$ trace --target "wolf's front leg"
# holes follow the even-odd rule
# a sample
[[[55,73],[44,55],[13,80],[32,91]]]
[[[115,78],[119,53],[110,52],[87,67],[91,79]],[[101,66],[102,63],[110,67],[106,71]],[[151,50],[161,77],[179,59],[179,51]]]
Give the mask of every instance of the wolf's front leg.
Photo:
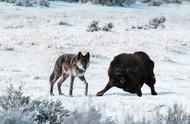
[[[69,95],[70,96],[74,95],[72,93],[73,89],[73,85],[75,77],[73,76],[71,76],[70,86]]]
[[[88,84],[84,76],[82,76],[78,78],[83,82],[84,82],[85,86],[85,94],[87,97],[88,93]]]

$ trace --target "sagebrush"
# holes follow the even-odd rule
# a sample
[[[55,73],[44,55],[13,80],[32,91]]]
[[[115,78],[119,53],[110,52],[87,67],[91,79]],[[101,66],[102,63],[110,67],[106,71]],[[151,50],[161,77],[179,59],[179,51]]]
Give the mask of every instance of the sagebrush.
[[[61,101],[38,100],[36,99],[32,100],[29,96],[24,96],[23,93],[22,87],[15,88],[11,84],[7,89],[4,94],[0,96],[0,124],[80,124],[117,124],[119,120],[114,120],[110,117],[108,118],[104,117],[102,113],[101,112],[96,110],[95,107],[89,107],[88,109],[84,109],[76,110],[73,112],[68,111],[64,106],[63,106]],[[181,118],[185,116],[189,116],[189,113],[185,111],[185,107],[181,105],[177,104],[172,105],[174,106],[168,108],[168,112],[164,115],[159,112],[160,111],[155,112],[155,113],[152,119],[148,118],[144,118],[143,120],[138,121],[134,121],[134,117],[131,115],[127,113],[125,113],[124,124],[189,124],[190,120],[187,119],[189,118]],[[173,116],[170,115],[175,115]]]

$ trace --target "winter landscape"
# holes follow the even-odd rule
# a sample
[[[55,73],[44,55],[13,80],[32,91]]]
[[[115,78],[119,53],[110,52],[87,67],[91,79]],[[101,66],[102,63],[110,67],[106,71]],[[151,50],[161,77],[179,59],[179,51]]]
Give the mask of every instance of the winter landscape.
[[[0,97],[0,102],[3,102],[6,94],[13,94],[13,103],[17,101],[14,97],[23,98],[26,105],[20,106],[22,102],[14,105],[10,110],[1,106],[5,103],[0,103],[0,124],[20,124],[37,123],[56,124],[60,123],[75,124],[93,124],[114,123],[121,124],[144,123],[160,123],[164,120],[158,120],[158,122],[151,122],[163,116],[167,116],[169,109],[176,105],[182,106],[183,110],[182,114],[190,114],[190,57],[190,2],[184,1],[180,4],[173,3],[169,4],[163,4],[159,6],[152,6],[146,3],[138,2],[134,3],[129,6],[109,6],[95,5],[91,3],[74,3],[59,1],[51,1],[49,7],[39,6],[25,7],[27,6],[17,6],[11,3],[0,2]],[[113,57],[121,53],[133,53],[137,51],[143,51],[149,54],[149,55],[155,63],[155,69],[154,69],[156,80],[155,88],[158,94],[157,96],[152,96],[148,86],[144,85],[142,89],[143,97],[139,97],[135,94],[131,94],[117,88],[112,88],[101,97],[97,97],[96,93],[105,87],[108,81],[107,71],[110,63],[113,59]],[[57,90],[57,83],[54,87],[54,92],[55,96],[50,96],[49,91],[50,86],[49,81],[49,77],[53,70],[56,59],[61,55],[65,53],[73,53],[77,55],[78,51],[86,52],[89,51],[91,55],[90,61],[90,65],[85,75],[86,79],[89,84],[89,92],[88,96],[84,96],[85,86],[80,80],[76,79],[74,83],[73,97],[69,97],[69,86],[70,79],[67,79],[62,86],[62,90],[65,95],[59,96]],[[24,111],[24,107],[29,106],[26,100],[34,101],[44,101],[43,105],[54,113],[57,110],[51,110],[56,104],[60,104],[64,109],[58,107],[58,110],[68,111],[67,116],[61,121],[52,121],[34,122],[29,120],[32,118],[27,115],[30,114],[29,108],[27,114],[23,115]],[[114,26],[109,30],[99,30],[92,32],[88,30],[93,20],[97,21],[100,28],[110,23]],[[165,121],[162,123],[181,123],[190,123],[185,120],[180,120],[174,121]],[[164,18],[164,21],[158,24],[155,28],[154,19]],[[99,112],[95,117],[91,117],[93,112]],[[18,91],[20,86],[23,91]],[[11,101],[11,96],[6,100]],[[35,111],[39,111],[40,105],[39,106]],[[76,115],[72,115],[73,111]],[[142,122],[146,120],[150,122]],[[60,100],[60,103],[55,102]]]

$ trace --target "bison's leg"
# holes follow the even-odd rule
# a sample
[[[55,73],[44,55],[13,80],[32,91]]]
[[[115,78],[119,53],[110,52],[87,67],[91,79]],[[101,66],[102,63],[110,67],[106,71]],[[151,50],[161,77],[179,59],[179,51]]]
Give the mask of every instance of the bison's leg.
[[[98,96],[103,96],[105,92],[109,90],[109,89],[113,87],[113,84],[110,82],[109,81],[105,88],[96,94]]]
[[[153,78],[148,82],[145,83],[150,87],[151,91],[152,96],[153,95],[157,95],[157,94],[155,90],[154,85],[156,81],[155,77],[151,77]]]
[[[139,85],[136,90],[137,95],[140,97],[142,96],[142,94],[141,87],[143,86]]]

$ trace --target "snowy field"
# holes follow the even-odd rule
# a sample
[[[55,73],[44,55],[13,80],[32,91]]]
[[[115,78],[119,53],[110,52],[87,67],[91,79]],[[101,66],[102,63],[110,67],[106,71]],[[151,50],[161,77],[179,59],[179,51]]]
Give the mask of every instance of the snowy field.
[[[116,7],[111,7],[97,6],[89,4],[73,4],[61,2],[52,2],[49,8],[37,7],[19,7],[9,4],[0,2],[0,92],[1,95],[10,84],[17,86],[23,85],[24,93],[34,98],[60,100],[67,109],[72,110],[76,108],[80,110],[84,109],[90,106],[95,106],[96,109],[101,111],[106,117],[110,116],[122,124],[126,113],[132,114],[136,119],[140,119],[145,116],[150,118],[154,112],[159,111],[165,113],[168,106],[178,103],[186,106],[186,110],[190,112],[190,32],[190,3],[164,5],[159,7],[151,7],[144,4],[135,4],[128,8]],[[155,62],[155,73],[157,81],[155,86],[158,96],[152,96],[149,87],[145,85],[142,87],[143,96],[139,97],[135,94],[131,94],[117,88],[113,88],[107,92],[103,97],[95,97],[97,92],[104,88],[108,80],[107,71],[110,62],[115,55],[125,52],[130,53],[137,51],[146,51]],[[55,97],[49,96],[49,77],[53,69],[55,61],[61,54],[68,53],[78,53],[78,51],[89,51],[91,54],[91,62],[86,74],[86,78],[89,84],[89,97],[84,96],[85,86],[79,79],[75,80],[74,84],[73,97],[69,97],[69,78],[62,84],[62,90],[65,96],[59,96],[57,90],[57,85],[54,86]],[[139,25],[147,23],[150,19],[162,15],[166,17],[165,28],[145,30],[133,30],[125,31],[133,25]],[[100,26],[110,22],[114,25],[113,31],[109,32],[100,31],[96,32],[86,32],[87,26],[94,20],[100,21]],[[59,25],[60,22],[65,22],[69,25]]]

